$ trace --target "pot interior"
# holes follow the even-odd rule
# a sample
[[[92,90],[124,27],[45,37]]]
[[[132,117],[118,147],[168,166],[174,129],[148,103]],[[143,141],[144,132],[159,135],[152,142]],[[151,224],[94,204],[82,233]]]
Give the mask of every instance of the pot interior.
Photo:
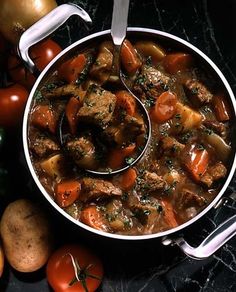
[[[23,133],[24,149],[27,162],[33,178],[42,193],[51,204],[64,216],[71,221],[79,226],[97,234],[113,238],[134,240],[139,239],[147,239],[157,237],[161,237],[178,231],[188,226],[197,220],[212,208],[223,195],[235,171],[235,145],[232,138],[235,133],[235,116],[236,110],[235,99],[229,85],[221,72],[209,58],[195,47],[183,40],[172,35],[159,31],[141,28],[128,28],[127,38],[135,42],[139,40],[151,41],[156,43],[162,47],[169,48],[173,51],[184,52],[193,56],[198,68],[207,72],[207,78],[212,79],[216,85],[226,93],[228,102],[231,109],[231,115],[229,139],[231,144],[231,154],[227,161],[227,174],[222,181],[216,195],[209,201],[207,205],[203,208],[193,217],[179,225],[167,230],[161,230],[152,234],[135,235],[117,234],[95,229],[81,222],[71,216],[57,204],[49,190],[41,182],[38,175],[38,170],[35,165],[30,145],[29,137],[30,123],[29,117],[35,104],[35,100],[39,99],[42,87],[54,80],[58,68],[72,57],[89,48],[96,48],[97,44],[107,40],[111,40],[110,31],[101,32],[87,37],[71,45],[62,52],[46,67],[37,80],[31,92],[25,111],[23,127]],[[167,54],[169,53],[167,49]]]

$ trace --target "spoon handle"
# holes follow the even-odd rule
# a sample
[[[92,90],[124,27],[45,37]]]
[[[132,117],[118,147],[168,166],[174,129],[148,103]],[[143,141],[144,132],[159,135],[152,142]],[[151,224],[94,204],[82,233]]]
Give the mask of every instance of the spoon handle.
[[[111,34],[113,41],[114,45],[119,47],[122,43],[124,40],[126,35],[127,23],[129,7],[129,0],[113,0],[113,11],[111,29]]]

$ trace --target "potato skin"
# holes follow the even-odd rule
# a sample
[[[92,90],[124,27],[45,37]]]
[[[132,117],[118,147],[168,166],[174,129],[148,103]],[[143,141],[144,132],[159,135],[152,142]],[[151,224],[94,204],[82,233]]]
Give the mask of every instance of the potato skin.
[[[2,246],[0,244],[0,279],[3,273],[4,265],[4,255]]]
[[[19,199],[9,204],[5,210],[1,218],[0,229],[4,251],[7,260],[12,267],[18,271],[23,272],[32,272],[37,270],[43,266],[47,261],[52,249],[52,235],[51,235],[49,223],[45,215],[39,207],[29,200],[23,199]]]

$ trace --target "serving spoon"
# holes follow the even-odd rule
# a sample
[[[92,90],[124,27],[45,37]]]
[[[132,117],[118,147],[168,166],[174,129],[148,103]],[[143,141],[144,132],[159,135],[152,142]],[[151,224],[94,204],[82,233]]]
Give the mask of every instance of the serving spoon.
[[[113,0],[113,9],[111,29],[111,35],[113,42],[113,61],[112,68],[109,79],[114,82],[119,83],[119,89],[123,89],[129,92],[134,98],[136,102],[137,108],[139,109],[144,121],[146,133],[145,136],[145,142],[138,156],[130,163],[121,168],[113,170],[114,169],[103,170],[85,169],[86,172],[96,175],[108,175],[117,174],[123,172],[132,166],[134,166],[143,156],[146,150],[150,140],[151,136],[151,124],[149,116],[147,111],[145,107],[141,101],[136,97],[127,85],[124,79],[120,64],[121,64],[120,56],[121,48],[126,36],[127,26],[128,13],[129,9],[129,0]],[[59,131],[59,138],[63,146],[64,140],[63,126],[65,119],[65,115],[63,115],[60,122]]]
[[[124,79],[120,64],[121,64],[121,60],[120,55],[122,44],[126,37],[127,25],[129,6],[130,0],[113,0],[113,10],[111,28],[111,35],[113,43],[113,63],[110,78],[108,78],[119,82],[121,87],[126,90],[133,96],[140,111],[144,120],[146,127],[146,140],[143,149],[137,157],[130,164],[118,169],[110,171],[106,171],[86,170],[93,174],[102,175],[106,175],[117,174],[122,172],[135,165],[143,156],[146,150],[150,140],[151,136],[151,124],[148,112],[143,104],[133,93],[127,85]]]

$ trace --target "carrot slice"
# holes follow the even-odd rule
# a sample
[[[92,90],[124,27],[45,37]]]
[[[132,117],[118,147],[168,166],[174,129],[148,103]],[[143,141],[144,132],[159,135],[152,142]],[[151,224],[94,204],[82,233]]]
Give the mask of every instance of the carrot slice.
[[[136,170],[132,168],[129,168],[128,170],[121,175],[120,182],[120,186],[122,190],[127,191],[132,189],[136,181],[137,175]]]
[[[117,169],[121,167],[124,163],[125,158],[126,158],[133,154],[136,148],[136,145],[134,144],[132,144],[124,148],[120,149],[113,149],[110,153],[108,160],[108,165],[113,169]]]
[[[49,105],[39,105],[35,107],[33,113],[32,111],[31,120],[32,124],[37,127],[48,130],[54,134],[55,134],[56,130],[57,122],[54,114]]]
[[[169,91],[167,91],[163,93],[158,97],[156,102],[154,106],[151,110],[150,112],[150,116],[153,121],[157,123],[161,123],[165,122],[171,118],[172,118],[176,111],[177,100],[177,96],[173,93]]]
[[[65,207],[69,206],[75,202],[79,197],[81,186],[80,182],[76,180],[66,180],[68,181],[63,181],[57,184],[55,188],[55,199],[57,203],[60,207]]]
[[[116,101],[116,105],[118,108],[120,107],[124,109],[128,115],[134,116],[136,109],[136,102],[134,98],[128,91],[124,90],[119,90],[121,91],[116,92],[116,94],[115,94],[117,99]]]
[[[140,68],[142,64],[141,61],[138,56],[137,53],[131,43],[127,40],[126,39],[123,43],[121,50],[121,61],[124,68],[129,74],[133,74]]]
[[[164,219],[166,223],[171,227],[169,228],[173,228],[177,226],[178,226],[177,219],[176,221],[175,215],[172,204],[168,201],[166,199],[162,199],[162,201],[161,203],[164,210],[163,215],[164,213]]]
[[[77,129],[77,123],[78,119],[77,114],[78,111],[82,105],[79,99],[75,97],[71,97],[66,106],[65,113],[69,124],[70,130],[72,134],[75,134]]]
[[[80,221],[85,224],[95,229],[103,231],[108,231],[108,227],[106,223],[105,218],[102,216],[101,211],[99,211],[95,205],[91,205],[89,206],[84,208],[81,212],[80,217]]]
[[[193,59],[191,55],[186,53],[171,53],[173,54],[169,54],[164,58],[163,63],[163,65],[165,69],[168,73],[173,74],[177,73],[179,71],[183,71],[189,69],[193,64]]]
[[[219,121],[224,122],[229,120],[231,115],[230,111],[230,107],[227,101],[223,95],[215,95],[213,98],[214,109],[215,111],[216,116]]]
[[[84,54],[80,54],[74,58],[70,59],[61,65],[59,69],[58,70],[58,76],[69,83],[75,83],[77,79],[79,74],[82,72],[86,65],[87,61],[86,57]]]
[[[191,144],[189,150],[189,147],[186,147],[185,153],[183,156],[184,163],[187,169],[195,180],[199,181],[206,171],[208,166],[209,159],[209,155],[206,149],[203,149],[199,147],[195,144]]]

